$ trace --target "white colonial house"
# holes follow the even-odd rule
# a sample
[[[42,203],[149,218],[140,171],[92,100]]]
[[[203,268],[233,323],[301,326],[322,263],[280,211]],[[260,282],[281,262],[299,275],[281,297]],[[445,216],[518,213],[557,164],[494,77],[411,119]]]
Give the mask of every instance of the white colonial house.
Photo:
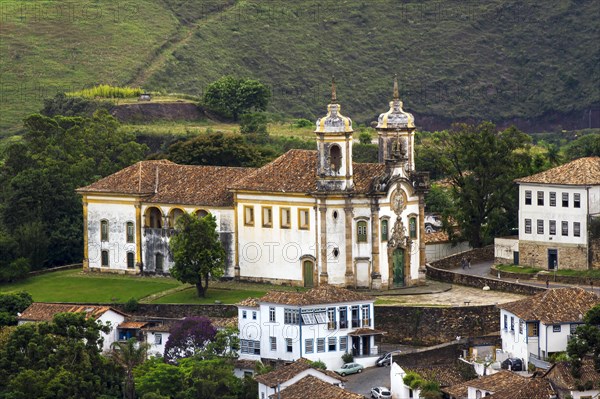
[[[600,226],[600,157],[585,157],[534,175],[516,180],[519,186],[519,238],[501,238],[496,240],[495,255],[497,262],[506,262],[552,270],[558,268],[587,270],[600,268],[600,227],[590,228],[592,226]]]
[[[26,309],[22,313],[18,318],[18,323],[23,324],[29,322],[48,322],[52,321],[55,315],[61,313],[84,313],[87,317],[92,318],[100,324],[109,326],[111,330],[107,333],[101,332],[101,336],[103,340],[102,350],[105,352],[110,350],[113,343],[118,340],[117,326],[125,321],[126,315],[119,311],[108,306],[101,306],[81,304],[46,303],[38,302],[34,302]]]
[[[565,351],[570,337],[578,326],[583,324],[583,316],[594,306],[600,303],[600,298],[595,294],[579,288],[561,288],[548,290],[518,301],[497,305],[500,309],[500,318],[502,346],[502,350],[507,357],[522,359],[526,368],[530,362],[541,368],[548,368],[547,358],[554,353]]]
[[[240,337],[240,359],[260,360],[266,363],[292,362],[301,358],[324,362],[328,369],[335,369],[343,365],[342,355],[348,352],[355,356],[355,362],[362,364],[366,367],[374,365],[378,355],[378,348],[375,342],[375,336],[384,333],[375,329],[373,298],[342,288],[323,285],[305,292],[272,291],[259,299],[248,299],[238,304],[238,325]]]
[[[219,234],[227,253],[226,278],[310,287],[325,284],[348,287],[368,287],[374,289],[387,289],[415,284],[423,275],[425,261],[424,218],[424,196],[429,184],[427,173],[415,171],[414,158],[414,117],[403,110],[395,81],[393,100],[388,111],[380,115],[378,121],[379,163],[368,164],[352,162],[353,131],[351,119],[341,115],[334,84],[327,115],[317,121],[315,133],[317,151],[292,150],[259,169],[204,166],[184,166],[165,160],[140,162],[78,190],[83,197],[84,237],[84,269],[105,272],[134,273],[167,273],[172,263],[168,248],[169,237],[173,234],[176,220],[184,211],[216,216]]]

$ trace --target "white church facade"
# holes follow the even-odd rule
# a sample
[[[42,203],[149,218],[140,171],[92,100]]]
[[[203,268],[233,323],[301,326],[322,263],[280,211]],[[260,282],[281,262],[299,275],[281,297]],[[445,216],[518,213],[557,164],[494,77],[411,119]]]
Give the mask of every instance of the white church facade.
[[[227,254],[226,276],[236,279],[302,286],[330,285],[383,289],[416,284],[425,265],[424,194],[428,188],[428,173],[414,171],[414,117],[402,109],[397,86],[394,81],[394,97],[389,110],[378,117],[379,162],[372,164],[352,162],[353,131],[351,119],[341,115],[334,84],[327,115],[317,121],[315,130],[317,150],[291,150],[261,168],[245,168],[179,165],[166,160],[140,162],[78,190],[83,197],[84,237],[84,269],[93,271],[131,273],[167,273],[172,263],[168,249],[168,243],[177,219],[183,212],[210,213],[216,218],[219,233]]]

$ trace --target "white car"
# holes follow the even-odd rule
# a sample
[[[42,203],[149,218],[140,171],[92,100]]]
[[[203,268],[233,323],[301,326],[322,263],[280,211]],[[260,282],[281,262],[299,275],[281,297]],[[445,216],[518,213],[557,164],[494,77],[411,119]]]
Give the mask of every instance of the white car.
[[[435,214],[425,214],[424,220],[426,233],[434,233],[432,232],[440,231],[442,227],[442,221],[440,216]]]
[[[385,387],[375,387],[371,389],[371,398],[380,399],[388,399],[392,397],[389,389]]]

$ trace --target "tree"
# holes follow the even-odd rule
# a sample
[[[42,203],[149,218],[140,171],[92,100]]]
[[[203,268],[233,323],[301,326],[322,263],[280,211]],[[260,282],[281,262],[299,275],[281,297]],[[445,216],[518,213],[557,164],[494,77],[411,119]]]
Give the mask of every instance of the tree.
[[[171,274],[181,282],[195,284],[198,297],[205,297],[210,278],[220,278],[224,273],[225,259],[226,255],[216,230],[216,218],[210,214],[202,218],[195,215],[185,213],[177,222],[176,231],[169,244],[171,252],[173,256],[174,264],[171,269]]]
[[[177,365],[166,363],[160,358],[153,358],[136,367],[133,372],[135,383],[135,388],[137,395],[143,398],[149,397],[153,394],[163,396],[169,398],[177,398],[179,394],[183,391],[183,375],[180,369]]]
[[[241,116],[240,132],[246,134],[256,134],[267,135],[267,128],[268,120],[266,114],[262,112],[257,112],[253,113],[246,113]]]
[[[574,141],[565,146],[566,157],[571,160],[583,157],[594,156],[600,156],[600,133],[592,133],[580,137]]]
[[[22,312],[32,304],[33,300],[30,294],[22,291],[23,292],[0,294],[0,327],[12,325],[17,325],[17,314]]]
[[[204,104],[214,111],[224,116],[237,121],[239,116],[249,111],[265,111],[271,95],[269,89],[259,81],[251,79],[237,78],[230,76],[225,76],[208,85],[204,98]]]
[[[600,372],[600,305],[596,305],[587,312],[584,318],[584,324],[578,327],[574,335],[569,341],[567,345],[567,353],[571,361],[571,370],[574,377],[579,378],[581,370],[582,362],[583,358],[588,355],[592,355],[594,363],[595,369]]]
[[[175,322],[169,330],[169,337],[166,343],[164,356],[166,361],[173,363],[181,359],[196,355],[204,349],[206,345],[215,338],[217,331],[208,318],[202,317],[186,317],[185,319]]]
[[[529,150],[530,137],[513,127],[498,132],[492,123],[485,122],[478,125],[457,124],[453,126],[453,131],[434,132],[427,151],[433,154],[438,169],[452,181],[453,206],[445,213],[446,219],[451,215],[460,228],[458,235],[450,228],[446,229],[451,237],[468,240],[473,247],[480,247],[487,244],[496,234],[507,234],[516,222],[515,218],[517,205],[517,192],[513,179],[529,174],[531,164]]]
[[[143,363],[147,357],[147,352],[150,345],[145,342],[138,342],[135,338],[131,338],[124,342],[117,341],[112,344],[111,356],[116,363],[123,367],[125,372],[124,391],[128,399],[135,399],[135,389],[133,371],[135,367]]]

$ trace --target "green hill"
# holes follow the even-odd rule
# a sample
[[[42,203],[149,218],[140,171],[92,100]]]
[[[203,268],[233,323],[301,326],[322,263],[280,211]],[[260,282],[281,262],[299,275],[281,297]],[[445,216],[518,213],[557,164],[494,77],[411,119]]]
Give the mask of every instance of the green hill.
[[[0,0],[3,15],[0,19],[0,81],[2,89],[0,130],[10,133],[26,113],[39,109],[44,93],[29,88],[38,83],[45,93],[57,88],[104,83],[140,85],[146,89],[201,95],[207,84],[225,74],[255,77],[273,87],[271,111],[313,119],[324,112],[331,75],[335,73],[343,112],[360,122],[369,122],[387,107],[393,74],[398,73],[405,106],[431,127],[460,118],[483,118],[501,122],[523,120],[534,126],[537,122],[564,118],[565,125],[590,122],[584,117],[591,107],[593,124],[600,118],[600,10],[597,0],[560,1],[450,0],[400,1],[396,0],[286,1],[227,1],[144,0],[122,3],[121,13],[109,0],[98,0],[87,14],[76,7],[72,18],[58,15],[59,1],[38,2],[48,8],[34,24],[31,18],[18,18],[36,11],[18,11],[22,2]]]

